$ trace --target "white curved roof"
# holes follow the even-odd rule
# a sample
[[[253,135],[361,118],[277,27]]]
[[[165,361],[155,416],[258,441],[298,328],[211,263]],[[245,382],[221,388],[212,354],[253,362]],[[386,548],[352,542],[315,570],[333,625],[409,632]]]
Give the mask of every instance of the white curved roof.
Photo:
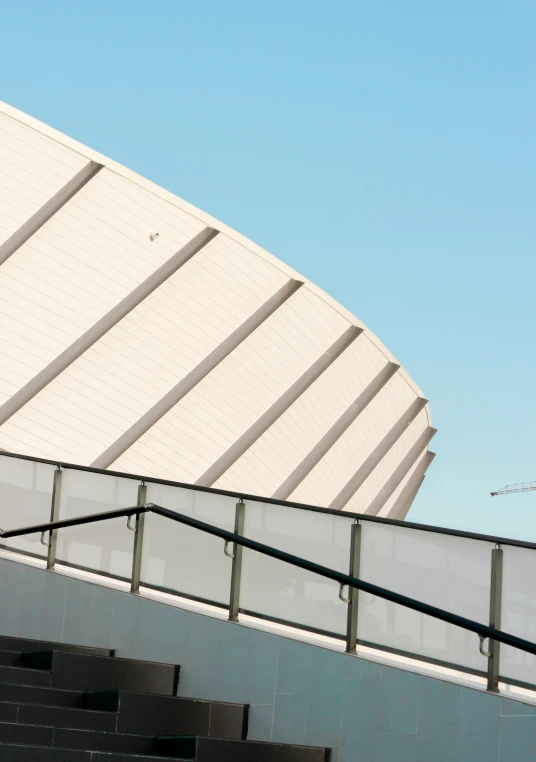
[[[264,250],[210,216],[132,172],[7,105],[0,103],[0,449],[26,454],[343,509],[404,516],[431,459],[427,444],[433,435],[429,407],[417,386],[370,330],[323,291]]]

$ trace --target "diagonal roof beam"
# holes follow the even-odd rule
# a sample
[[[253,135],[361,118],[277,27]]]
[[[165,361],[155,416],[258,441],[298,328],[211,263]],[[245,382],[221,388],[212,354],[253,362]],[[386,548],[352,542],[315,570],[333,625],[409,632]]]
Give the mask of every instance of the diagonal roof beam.
[[[90,161],[39,209],[16,231],[0,246],[0,266],[32,236],[97,174],[103,167],[103,165]]]
[[[207,226],[139,285],[50,363],[0,407],[0,426],[4,423],[26,404],[123,318],[214,238],[219,232]]]
[[[311,385],[348,347],[364,330],[352,325],[330,346],[328,350],[309,367],[296,382],[289,387],[270,408],[256,420],[249,429],[219,458],[215,462],[195,483],[201,486],[210,487],[275,423],[278,419]]]
[[[272,497],[276,499],[285,500],[289,497],[318,463],[387,383],[401,366],[394,363],[388,363],[367,386],[320,440],[274,493]]]
[[[375,468],[411,423],[427,404],[428,400],[418,397],[406,410],[373,451],[367,458],[334,499],[329,506],[329,509],[342,510],[348,502],[362,485]]]
[[[148,430],[168,412],[190,391],[255,330],[302,286],[303,282],[295,280],[290,280],[277,291],[190,372],[174,387],[95,460],[91,465],[96,468],[107,468],[125,452]]]
[[[437,433],[437,429],[428,426],[421,434],[380,490],[376,496],[372,501],[364,513],[371,515],[377,515],[422,454],[429,444],[434,435]]]
[[[428,450],[394,503],[389,513],[389,518],[403,520],[406,516],[416,496],[425,477],[426,472],[436,455]]]

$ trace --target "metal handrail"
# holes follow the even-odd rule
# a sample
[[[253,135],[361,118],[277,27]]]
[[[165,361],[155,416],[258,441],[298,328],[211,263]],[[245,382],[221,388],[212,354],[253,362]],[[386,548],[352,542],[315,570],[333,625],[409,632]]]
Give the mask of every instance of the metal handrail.
[[[418,523],[359,513],[331,509],[299,502],[287,501],[236,491],[232,491],[146,476],[75,464],[0,450],[0,457],[11,457],[32,462],[53,465],[59,468],[98,474],[151,484],[156,484],[181,488],[196,492],[200,492],[225,496],[242,500],[258,502],[363,521],[394,526],[437,534],[476,540],[478,541],[536,550],[536,543],[497,536],[477,533],[438,526]]]
[[[40,524],[18,529],[10,530],[4,530],[0,529],[0,538],[7,539],[13,537],[22,536],[38,532],[43,533],[57,529],[64,528],[118,518],[130,517],[136,515],[147,512],[149,506],[138,506],[95,514],[86,515],[79,517]]]
[[[482,639],[487,638],[532,654],[536,655],[536,644],[518,637],[398,593],[285,552],[235,533],[223,529],[183,514],[178,513],[152,503],[143,505],[63,520],[12,530],[0,530],[0,537],[6,539],[38,532],[45,532],[53,530],[150,512],[218,537],[229,543],[233,543],[319,575],[355,589],[362,591],[475,633],[480,637],[480,648],[482,652]]]

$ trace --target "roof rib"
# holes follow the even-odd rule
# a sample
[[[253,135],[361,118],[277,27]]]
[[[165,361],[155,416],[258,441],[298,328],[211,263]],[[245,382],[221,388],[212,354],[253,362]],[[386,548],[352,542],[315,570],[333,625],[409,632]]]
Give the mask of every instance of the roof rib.
[[[73,177],[61,188],[16,231],[0,246],[0,266],[15,252],[47,222],[103,168],[102,164],[91,161]]]
[[[425,473],[435,457],[435,452],[427,451],[412,475],[391,508],[389,514],[389,518],[399,520],[403,520],[406,516],[416,496],[425,477]]]
[[[313,448],[272,495],[274,499],[286,500],[295,490],[318,463],[387,383],[400,367],[397,363],[388,363],[374,378]]]
[[[74,342],[62,352],[0,407],[0,426],[10,418],[122,319],[216,236],[219,232],[207,226],[161,266]]]
[[[404,457],[367,508],[365,513],[371,515],[377,515],[411,469],[428,446],[433,436],[437,433],[437,429],[431,427],[427,427]]]
[[[427,403],[426,399],[418,397],[411,404],[358,469],[329,505],[329,509],[342,510],[402,434],[416,417],[423,409]]]
[[[280,396],[278,400],[255,421],[221,457],[216,460],[196,482],[197,485],[209,487],[213,485],[276,421],[347,348],[364,330],[352,325]]]
[[[174,387],[96,459],[91,465],[97,468],[107,468],[132,446],[140,437],[168,412],[193,388],[255,330],[302,286],[304,282],[291,279],[266,301]]]

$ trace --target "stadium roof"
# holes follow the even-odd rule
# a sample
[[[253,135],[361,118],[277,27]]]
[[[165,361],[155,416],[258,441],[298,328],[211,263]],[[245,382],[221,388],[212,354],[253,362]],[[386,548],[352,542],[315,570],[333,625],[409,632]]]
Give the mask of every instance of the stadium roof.
[[[417,386],[373,332],[331,297],[269,253],[205,213],[127,169],[11,107],[0,103],[0,420],[0,449],[331,507],[404,517],[433,456],[427,448],[433,434],[429,406]]]

